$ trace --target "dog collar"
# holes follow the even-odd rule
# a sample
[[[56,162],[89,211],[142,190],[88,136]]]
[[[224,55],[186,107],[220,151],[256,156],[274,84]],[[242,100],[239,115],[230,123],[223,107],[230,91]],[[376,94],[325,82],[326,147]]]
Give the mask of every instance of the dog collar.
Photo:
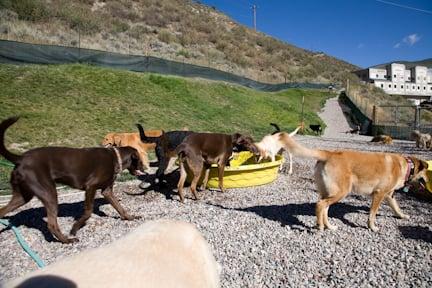
[[[408,182],[411,175],[413,174],[414,170],[414,164],[412,160],[410,158],[406,157],[405,158],[405,159],[407,163],[407,170],[405,178],[405,182]]]
[[[121,173],[123,170],[121,157],[119,152],[117,148],[113,147],[112,148],[114,151],[115,152],[118,164],[119,167],[117,172],[115,173],[117,174]]]

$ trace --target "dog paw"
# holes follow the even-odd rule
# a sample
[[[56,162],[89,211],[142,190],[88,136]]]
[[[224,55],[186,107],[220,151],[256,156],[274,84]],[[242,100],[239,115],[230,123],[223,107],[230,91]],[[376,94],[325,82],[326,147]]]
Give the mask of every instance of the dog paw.
[[[369,226],[369,229],[373,231],[374,232],[378,232],[379,230],[379,228],[374,225],[373,226]]]
[[[400,217],[398,218],[405,219],[410,219],[410,216],[406,214],[402,214],[398,216]]]
[[[74,243],[79,242],[79,239],[77,238],[67,238],[65,242],[62,243],[66,244],[70,244]]]
[[[334,225],[328,225],[326,228],[332,231],[334,231],[338,229],[338,226]]]

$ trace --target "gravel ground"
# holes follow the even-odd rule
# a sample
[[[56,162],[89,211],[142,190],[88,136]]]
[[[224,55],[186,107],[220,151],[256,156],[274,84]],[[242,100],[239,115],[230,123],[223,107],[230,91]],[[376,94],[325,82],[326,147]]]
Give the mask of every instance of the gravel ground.
[[[195,224],[212,246],[216,259],[222,266],[222,287],[341,287],[373,286],[390,287],[432,287],[432,213],[431,204],[401,192],[396,195],[403,211],[412,217],[408,220],[396,219],[387,205],[382,204],[377,219],[380,232],[374,233],[367,229],[367,222],[370,199],[364,196],[350,195],[329,209],[330,222],[339,226],[339,230],[319,232],[315,229],[314,203],[319,199],[312,180],[314,161],[305,159],[294,159],[294,174],[288,175],[285,165],[276,181],[268,185],[250,188],[230,189],[224,194],[217,191],[205,191],[201,201],[191,200],[192,196],[188,193],[185,205],[179,202],[177,194],[173,191],[179,174],[175,172],[168,177],[168,187],[160,191],[138,189],[139,180],[116,184],[115,191],[123,206],[133,214],[141,215],[142,219],[131,221],[121,221],[114,209],[101,198],[96,199],[95,212],[86,225],[78,233],[80,242],[70,245],[64,245],[53,240],[46,228],[45,212],[38,200],[33,200],[10,216],[11,222],[20,228],[25,239],[46,263],[51,263],[85,249],[94,248],[113,241],[147,220],[166,218],[184,220]],[[334,98],[329,100],[320,115],[327,125],[323,137],[295,136],[305,146],[332,149],[346,148],[368,151],[385,151],[416,155],[423,159],[430,159],[430,153],[415,149],[413,142],[397,141],[390,147],[370,142],[371,137],[347,134],[351,128],[343,115],[344,108]],[[19,246],[10,230],[0,231],[0,281],[6,281],[36,269],[36,265]],[[74,193],[68,196],[61,197],[59,224],[64,232],[69,231],[75,219],[82,213],[83,193]]]
[[[138,187],[138,181],[115,184],[115,192],[124,207],[133,214],[141,215],[142,219],[131,221],[121,221],[113,208],[101,198],[96,198],[95,213],[77,235],[81,241],[67,246],[52,240],[46,227],[44,210],[38,200],[33,200],[10,216],[10,220],[21,229],[23,235],[30,245],[48,264],[86,249],[100,246],[115,240],[147,220],[165,218],[184,220],[195,224],[212,246],[216,258],[223,268],[221,278],[223,287],[333,287],[338,286],[353,287],[364,286],[431,287],[432,283],[432,205],[402,193],[396,195],[403,211],[412,217],[408,220],[396,219],[387,205],[383,204],[377,217],[379,232],[374,233],[366,228],[370,199],[366,197],[351,195],[330,208],[329,215],[331,223],[338,225],[339,230],[319,232],[315,229],[314,205],[318,198],[312,179],[314,161],[295,158],[293,175],[287,175],[285,166],[277,180],[270,184],[253,188],[231,189],[223,194],[217,191],[205,191],[201,201],[194,201],[188,190],[185,204],[179,203],[177,194],[172,192],[170,187],[162,191],[148,191],[144,193]],[[426,160],[431,154],[413,148],[413,142],[397,141],[389,146],[366,142],[371,138],[358,136],[342,139],[296,136],[299,141],[306,146],[332,149],[341,148],[376,151],[390,151],[417,155]],[[38,268],[23,251],[10,230],[0,231],[0,279],[6,281]],[[65,233],[69,231],[75,218],[82,214],[83,194],[75,194],[60,199],[59,225]],[[169,186],[176,186],[178,173],[174,172],[169,178]]]

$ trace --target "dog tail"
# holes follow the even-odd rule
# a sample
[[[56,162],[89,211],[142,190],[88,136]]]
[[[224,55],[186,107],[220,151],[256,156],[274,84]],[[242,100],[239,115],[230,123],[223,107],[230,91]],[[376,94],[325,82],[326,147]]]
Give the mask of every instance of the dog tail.
[[[275,131],[270,135],[273,135],[280,132],[281,131],[278,125],[274,123],[271,123],[269,124],[275,128]]]
[[[19,117],[12,117],[7,119],[0,123],[0,155],[1,155],[9,161],[17,165],[22,157],[21,155],[14,154],[6,149],[5,145],[4,144],[5,132],[9,126],[13,125],[14,123],[18,121]]]
[[[157,143],[159,141],[160,137],[146,137],[144,129],[141,124],[136,124],[137,127],[139,131],[141,141],[145,143]],[[164,134],[163,130],[162,133],[163,134]]]
[[[305,158],[313,158],[320,161],[327,161],[329,152],[327,151],[315,149],[310,149],[303,146],[299,144],[287,133],[281,133],[280,138],[281,136],[281,141],[284,145],[284,148],[289,152],[296,156],[297,156]],[[291,133],[295,133],[298,128],[293,132]]]
[[[290,137],[292,137],[296,135],[299,130],[302,126],[297,127],[294,131],[293,131],[290,133],[289,134]]]

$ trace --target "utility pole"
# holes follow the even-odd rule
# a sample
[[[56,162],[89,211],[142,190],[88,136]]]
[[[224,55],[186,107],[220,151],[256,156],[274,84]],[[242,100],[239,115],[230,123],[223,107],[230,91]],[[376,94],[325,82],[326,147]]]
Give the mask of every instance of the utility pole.
[[[258,7],[254,4],[252,5],[253,15],[253,21],[254,29],[256,32],[256,10]]]

